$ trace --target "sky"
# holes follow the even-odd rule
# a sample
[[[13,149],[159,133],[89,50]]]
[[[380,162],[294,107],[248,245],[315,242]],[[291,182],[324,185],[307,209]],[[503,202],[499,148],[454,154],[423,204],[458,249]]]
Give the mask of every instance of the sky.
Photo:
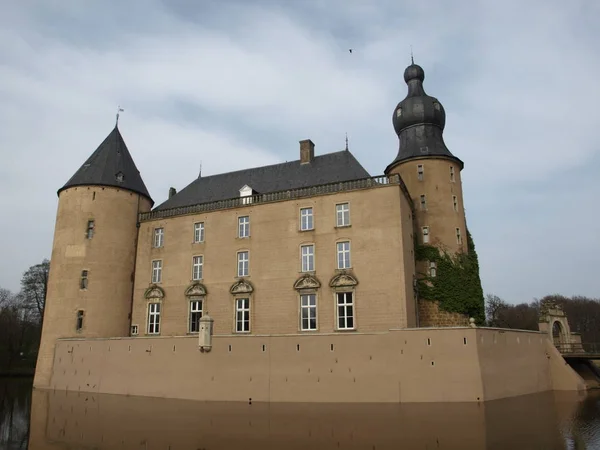
[[[0,230],[5,238],[0,258],[0,287],[18,291],[21,275],[28,267],[50,257],[58,199],[57,192],[113,128],[118,105],[123,109],[118,126],[157,206],[166,199],[170,185],[180,190],[196,178],[201,163],[203,175],[299,159],[299,139],[313,139],[316,155],[344,149],[345,132],[354,155],[373,176],[380,175],[397,154],[398,142],[391,123],[393,109],[407,94],[402,72],[410,62],[411,45],[416,62],[425,70],[425,90],[443,103],[447,117],[444,135],[448,148],[466,164],[462,176],[467,219],[479,256],[484,291],[516,304],[554,293],[600,297],[600,278],[596,272],[600,262],[600,142],[598,135],[600,101],[599,2],[595,0],[465,1],[331,0],[325,1],[209,0],[30,0],[26,2],[0,1]]]

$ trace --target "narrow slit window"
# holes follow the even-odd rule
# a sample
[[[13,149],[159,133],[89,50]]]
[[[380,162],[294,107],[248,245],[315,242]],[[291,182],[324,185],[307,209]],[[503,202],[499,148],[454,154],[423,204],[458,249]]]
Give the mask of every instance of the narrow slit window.
[[[79,310],[77,313],[76,330],[77,332],[81,331],[83,327],[84,317],[84,312],[83,310]]]
[[[422,227],[422,232],[423,242],[424,244],[429,243],[430,239],[429,226],[426,226]]]
[[[94,233],[95,221],[93,220],[88,220],[87,225],[86,235],[87,239],[92,239]]]
[[[458,196],[454,195],[452,197],[453,204],[453,208],[455,212],[458,212],[458,202],[457,197]]]
[[[462,244],[462,237],[460,228],[456,228],[456,234],[457,244]]]
[[[422,194],[424,195],[420,195],[420,206],[421,210],[425,210],[427,209],[426,196],[426,195]]]
[[[80,285],[80,289],[87,289],[88,287],[88,270],[82,270],[81,274]]]
[[[455,174],[454,167],[452,166],[450,166],[450,181],[453,182],[455,181]]]
[[[417,172],[419,182],[424,180],[424,165],[422,164],[418,164],[417,167]]]
[[[432,261],[429,264],[429,274],[431,278],[433,278],[437,276],[437,266],[436,262]]]

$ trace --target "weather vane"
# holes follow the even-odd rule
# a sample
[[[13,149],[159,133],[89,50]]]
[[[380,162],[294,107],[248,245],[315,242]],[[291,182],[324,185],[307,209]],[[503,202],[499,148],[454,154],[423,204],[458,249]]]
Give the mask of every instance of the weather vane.
[[[118,126],[120,112],[124,112],[124,108],[123,110],[119,105],[118,108],[116,116],[116,125]]]

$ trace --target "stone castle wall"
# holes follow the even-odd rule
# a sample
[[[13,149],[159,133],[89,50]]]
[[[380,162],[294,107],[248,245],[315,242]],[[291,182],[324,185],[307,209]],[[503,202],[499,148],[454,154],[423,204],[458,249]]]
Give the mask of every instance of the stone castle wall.
[[[419,327],[444,327],[469,326],[469,317],[460,313],[448,312],[441,309],[438,301],[419,300]]]

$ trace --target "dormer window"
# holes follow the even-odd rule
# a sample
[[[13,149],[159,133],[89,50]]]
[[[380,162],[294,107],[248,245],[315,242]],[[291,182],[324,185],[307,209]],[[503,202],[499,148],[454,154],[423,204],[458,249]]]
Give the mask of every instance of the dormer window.
[[[121,172],[119,172],[115,175],[117,183],[118,182],[123,182],[124,180],[124,174]]]
[[[402,115],[402,107],[399,107],[396,112],[396,116],[399,117]]]
[[[255,192],[250,186],[246,185],[245,185],[239,190],[240,194],[240,198],[242,199],[242,204],[248,204],[252,203],[252,195],[256,193]]]

